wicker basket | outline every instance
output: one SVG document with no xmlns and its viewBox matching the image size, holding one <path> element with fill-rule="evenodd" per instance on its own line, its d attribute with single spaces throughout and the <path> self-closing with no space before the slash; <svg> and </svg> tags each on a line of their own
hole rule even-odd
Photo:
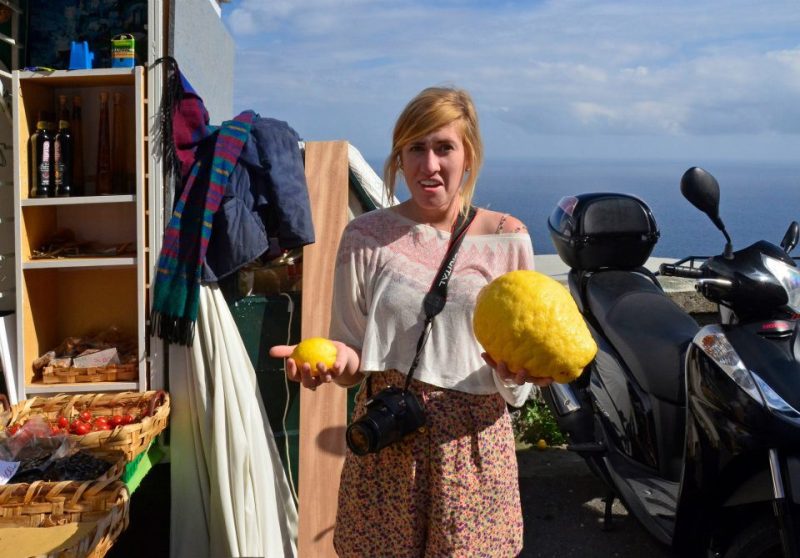
<svg viewBox="0 0 800 558">
<path fill-rule="evenodd" d="M 125 472 L 128 461 L 124 452 L 117 450 L 110 450 L 103 448 L 78 448 L 82 451 L 84 451 L 97 458 L 109 463 L 109 468 L 101 475 L 92 481 L 101 481 L 108 482 L 120 480 Z M 45 484 L 55 485 L 60 483 L 53 481 L 36 481 Z M 6 485 L 0 486 L 0 492 L 4 486 L 11 486 L 19 484 L 27 484 L 25 483 L 11 483 Z M 63 482 L 73 482 L 80 483 L 85 481 L 60 481 Z"/>
<path fill-rule="evenodd" d="M 102 367 L 79 368 L 71 367 L 67 368 L 49 367 L 45 367 L 42 374 L 42 382 L 45 384 L 62 383 L 78 383 L 112 381 L 132 381 L 136 379 L 138 375 L 138 364 L 119 364 Z"/>
<path fill-rule="evenodd" d="M 125 484 L 120 481 L 90 481 L 81 483 L 67 481 L 60 483 L 37 482 L 29 484 L 13 484 L 0 487 L 0 530 L 13 527 L 43 528 L 76 523 L 90 523 L 88 530 L 78 539 L 73 538 L 40 556 L 51 558 L 84 557 L 99 558 L 105 555 L 128 524 L 129 518 L 129 495 Z M 37 536 L 38 531 L 27 532 L 28 536 Z"/>
<path fill-rule="evenodd" d="M 121 451 L 129 462 L 147 449 L 154 438 L 167 426 L 170 409 L 170 401 L 168 393 L 161 391 L 142 392 L 96 393 L 72 395 L 62 394 L 50 397 L 34 397 L 20 402 L 0 414 L 0 426 L 4 427 L 13 424 L 22 424 L 34 415 L 41 415 L 52 422 L 62 415 L 70 419 L 77 417 L 81 411 L 88 410 L 96 415 L 108 415 L 123 414 L 131 408 L 138 408 L 141 412 L 141 420 L 131 424 L 118 426 L 113 429 L 91 432 L 85 435 L 70 435 L 70 439 L 80 448 L 92 449 L 95 453 L 105 451 Z"/>
</svg>

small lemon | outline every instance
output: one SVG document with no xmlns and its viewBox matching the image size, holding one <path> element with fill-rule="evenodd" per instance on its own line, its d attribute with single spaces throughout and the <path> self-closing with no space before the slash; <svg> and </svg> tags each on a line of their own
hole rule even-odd
<svg viewBox="0 0 800 558">
<path fill-rule="evenodd" d="M 543 439 L 539 439 L 536 444 L 536 447 L 541 450 L 545 450 L 548 446 L 547 441 Z"/>
<path fill-rule="evenodd" d="M 304 339 L 297 345 L 290 356 L 296 362 L 298 367 L 302 367 L 306 363 L 310 364 L 312 376 L 317 376 L 319 372 L 316 367 L 317 363 L 323 363 L 327 368 L 331 368 L 335 362 L 337 354 L 337 348 L 331 341 L 325 338 L 317 337 Z"/>
<path fill-rule="evenodd" d="M 568 383 L 577 378 L 596 354 L 597 347 L 575 302 L 567 289 L 549 276 L 534 271 L 520 270 L 506 273 L 486 285 L 478 294 L 473 320 L 473 329 L 476 337 L 488 354 L 496 361 L 504 361 L 511 371 L 525 369 L 536 376 L 553 378 L 558 383 Z"/>
</svg>

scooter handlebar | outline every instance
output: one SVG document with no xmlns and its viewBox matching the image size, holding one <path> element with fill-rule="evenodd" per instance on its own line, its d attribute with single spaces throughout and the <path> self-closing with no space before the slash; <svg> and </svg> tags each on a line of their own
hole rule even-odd
<svg viewBox="0 0 800 558">
<path fill-rule="evenodd" d="M 671 264 L 661 264 L 659 267 L 659 274 L 666 276 L 672 276 L 693 279 L 698 279 L 704 277 L 704 272 L 698 268 L 693 268 Z"/>
</svg>

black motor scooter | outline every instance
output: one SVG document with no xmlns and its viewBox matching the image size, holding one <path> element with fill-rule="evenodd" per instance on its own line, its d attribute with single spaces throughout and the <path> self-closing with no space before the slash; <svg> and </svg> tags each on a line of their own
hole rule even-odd
<svg viewBox="0 0 800 558">
<path fill-rule="evenodd" d="M 610 524 L 612 499 L 618 497 L 634 517 L 657 539 L 683 555 L 735 558 L 777 556 L 800 558 L 800 272 L 789 252 L 797 244 L 800 226 L 793 221 L 779 247 L 763 240 L 735 252 L 719 215 L 719 185 L 712 175 L 694 166 L 681 178 L 681 191 L 689 201 L 709 216 L 726 238 L 724 254 L 707 258 L 688 258 L 660 268 L 661 275 L 695 279 L 697 291 L 720 308 L 714 324 L 701 326 L 665 294 L 657 276 L 643 267 L 659 236 L 651 210 L 638 198 L 622 194 L 592 193 L 563 198 L 548 220 L 552 239 L 562 260 L 569 266 L 568 285 L 599 347 L 596 358 L 573 384 L 553 384 L 543 392 L 572 451 L 579 453 L 611 490 L 606 502 L 605 523 Z"/>
</svg>

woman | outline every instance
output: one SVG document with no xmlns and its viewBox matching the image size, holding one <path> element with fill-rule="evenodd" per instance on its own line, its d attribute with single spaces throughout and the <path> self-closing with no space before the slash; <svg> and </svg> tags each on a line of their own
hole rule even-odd
<svg viewBox="0 0 800 558">
<path fill-rule="evenodd" d="M 472 332 L 472 317 L 478 290 L 498 275 L 517 269 L 533 268 L 532 243 L 522 222 L 511 216 L 479 208 L 457 256 L 444 309 L 437 315 L 410 385 L 422 404 L 427 422 L 425 430 L 416 431 L 377 453 L 358 456 L 348 452 L 342 473 L 334 545 L 341 557 L 466 556 L 515 556 L 522 549 L 522 522 L 514 441 L 506 402 L 519 406 L 526 400 L 531 383 L 546 385 L 550 379 L 531 378 L 526 370 L 509 371 L 503 362 L 494 363 L 481 349 Z M 355 419 L 364 414 L 368 388 L 372 395 L 389 386 L 403 387 L 423 325 L 422 301 L 445 254 L 456 218 L 468 211 L 484 155 L 475 107 L 467 92 L 453 88 L 427 88 L 408 103 L 394 127 L 392 150 L 383 169 L 389 199 L 394 195 L 397 175 L 402 174 L 411 197 L 401 204 L 362 215 L 348 224 L 339 245 L 330 335 L 339 352 L 331 370 L 320 364 L 314 377 L 308 364 L 299 369 L 291 358 L 286 361 L 287 376 L 309 388 L 331 381 L 347 388 L 365 380 L 356 397 Z M 269 353 L 275 357 L 288 357 L 293 346 L 276 346 Z"/>
</svg>

